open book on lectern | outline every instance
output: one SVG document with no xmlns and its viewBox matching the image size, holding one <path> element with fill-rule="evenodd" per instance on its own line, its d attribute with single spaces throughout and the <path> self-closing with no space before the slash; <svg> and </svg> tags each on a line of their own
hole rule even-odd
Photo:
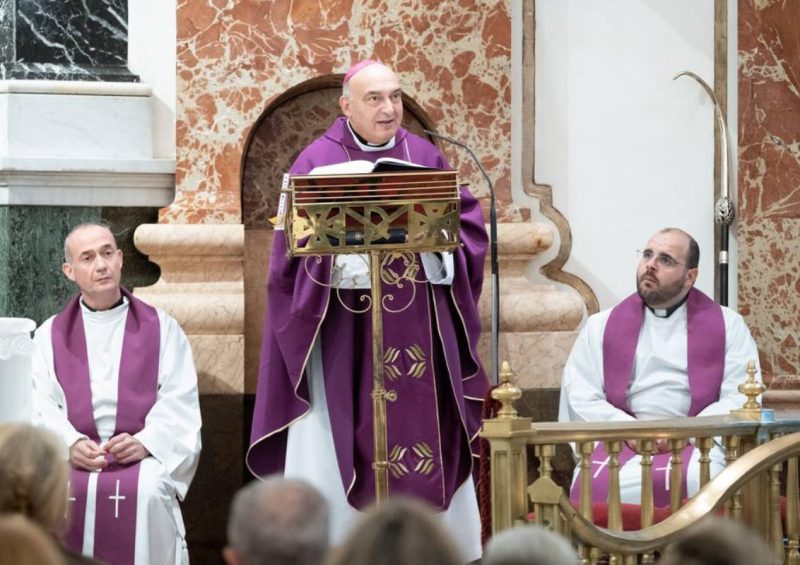
<svg viewBox="0 0 800 565">
<path fill-rule="evenodd" d="M 443 251 L 453 249 L 458 243 L 459 215 L 460 204 L 457 172 L 422 166 L 394 158 L 382 158 L 374 162 L 359 160 L 317 167 L 304 175 L 286 175 L 283 188 L 290 196 L 290 205 L 285 218 L 285 225 L 290 234 L 290 252 L 300 254 L 350 252 L 360 252 L 375 249 L 395 251 Z"/>
<path fill-rule="evenodd" d="M 365 160 L 357 160 L 315 167 L 307 174 L 312 175 L 331 175 L 356 174 L 390 172 L 401 172 L 419 170 L 439 170 L 419 165 L 406 161 L 388 157 L 384 157 L 373 162 Z"/>
</svg>

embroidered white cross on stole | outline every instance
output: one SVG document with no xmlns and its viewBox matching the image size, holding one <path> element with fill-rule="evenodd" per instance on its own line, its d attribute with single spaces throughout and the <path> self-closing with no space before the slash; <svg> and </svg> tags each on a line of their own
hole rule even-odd
<svg viewBox="0 0 800 565">
<path fill-rule="evenodd" d="M 599 465 L 592 478 L 597 478 L 602 472 L 604 468 L 608 466 L 610 461 L 610 455 L 604 459 L 606 460 L 598 461 L 591 461 L 592 465 Z"/>
<path fill-rule="evenodd" d="M 125 500 L 126 496 L 119 494 L 120 486 L 120 481 L 118 478 L 116 481 L 116 490 L 115 495 L 111 495 L 107 498 L 114 500 L 115 506 L 115 513 L 114 517 L 119 519 L 119 512 L 118 512 L 120 500 Z"/>
<path fill-rule="evenodd" d="M 672 460 L 671 457 L 665 467 L 655 468 L 654 471 L 665 471 L 664 475 L 665 483 L 665 489 L 668 493 L 670 490 L 670 474 L 672 467 Z"/>
<path fill-rule="evenodd" d="M 68 518 L 70 511 L 70 505 L 77 500 L 74 496 L 72 496 L 71 482 L 69 479 L 67 482 L 67 504 L 65 510 L 65 518 Z"/>
</svg>

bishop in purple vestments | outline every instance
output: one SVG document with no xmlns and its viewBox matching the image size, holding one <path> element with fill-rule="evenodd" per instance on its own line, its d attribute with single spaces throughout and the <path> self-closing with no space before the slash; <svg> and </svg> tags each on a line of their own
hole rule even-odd
<svg viewBox="0 0 800 565">
<path fill-rule="evenodd" d="M 482 284 L 487 237 L 479 204 L 465 187 L 461 188 L 461 246 L 448 257 L 439 257 L 445 284 L 419 283 L 413 298 L 408 284 L 404 289 L 384 288 L 384 292 L 394 294 L 399 305 L 411 300 L 411 307 L 400 313 L 383 312 L 385 387 L 397 392 L 397 400 L 387 403 L 390 496 L 400 494 L 418 496 L 443 511 L 449 507 L 457 489 L 470 479 L 475 459 L 482 401 L 489 383 L 476 351 L 480 327 L 477 305 Z M 349 505 L 360 510 L 374 500 L 373 452 L 371 322 L 369 313 L 356 314 L 349 310 L 362 308 L 359 298 L 370 293 L 368 288 L 330 290 L 311 279 L 330 284 L 333 259 L 326 257 L 319 264 L 301 258 L 287 259 L 287 238 L 281 229 L 275 231 L 268 284 L 269 298 L 248 463 L 253 474 L 262 475 L 284 471 L 290 428 L 301 422 L 312 410 L 311 392 L 315 365 L 324 377 L 323 389 L 341 488 Z M 290 172 L 305 175 L 317 167 L 357 160 L 372 161 L 386 156 L 437 169 L 450 169 L 442 153 L 429 142 L 399 127 L 402 116 L 401 90 L 394 74 L 384 65 L 370 61 L 354 66 L 346 77 L 345 93 L 340 101 L 344 115 L 300 154 Z M 314 363 L 316 352 L 322 353 L 320 363 Z"/>
</svg>

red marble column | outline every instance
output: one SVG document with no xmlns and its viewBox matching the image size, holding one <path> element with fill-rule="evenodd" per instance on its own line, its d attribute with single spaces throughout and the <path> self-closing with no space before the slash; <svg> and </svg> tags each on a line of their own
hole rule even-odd
<svg viewBox="0 0 800 565">
<path fill-rule="evenodd" d="M 738 232 L 739 254 L 739 305 L 758 343 L 764 376 L 767 381 L 795 381 L 800 371 L 800 34 L 797 29 L 800 18 L 800 2 L 740 0 L 738 17 L 739 69 L 738 103 L 739 111 L 739 172 L 738 179 L 739 217 Z"/>
</svg>

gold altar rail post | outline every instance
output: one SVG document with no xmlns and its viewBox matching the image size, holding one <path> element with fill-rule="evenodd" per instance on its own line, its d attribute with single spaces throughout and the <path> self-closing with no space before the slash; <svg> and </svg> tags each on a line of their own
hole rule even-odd
<svg viewBox="0 0 800 565">
<path fill-rule="evenodd" d="M 459 187 L 455 171 L 414 168 L 399 172 L 375 172 L 363 174 L 307 175 L 285 175 L 282 195 L 289 199 L 284 228 L 288 235 L 289 255 L 304 257 L 305 261 L 343 254 L 367 254 L 369 259 L 370 287 L 369 307 L 372 321 L 373 404 L 373 468 L 375 476 L 376 501 L 379 505 L 388 495 L 388 459 L 386 402 L 395 400 L 395 392 L 385 390 L 384 378 L 383 316 L 389 309 L 384 307 L 383 286 L 400 288 L 405 284 L 419 284 L 427 282 L 416 278 L 419 267 L 416 260 L 416 253 L 452 251 L 459 245 L 460 211 Z M 404 258 L 405 270 L 401 273 L 392 272 L 389 265 L 394 258 Z M 315 280 L 319 285 L 331 287 L 325 280 Z"/>
<path fill-rule="evenodd" d="M 800 495 L 798 487 L 798 458 L 800 447 L 800 412 L 777 412 L 772 418 L 756 401 L 764 386 L 755 381 L 755 366 L 749 365 L 747 380 L 739 389 L 748 399 L 743 408 L 728 415 L 651 421 L 576 423 L 533 422 L 529 419 L 518 417 L 512 402 L 522 394 L 507 378 L 492 396 L 503 403 L 503 413 L 494 419 L 485 421 L 481 435 L 491 443 L 492 533 L 529 520 L 533 510 L 536 522 L 567 537 L 579 546 L 583 563 L 597 563 L 602 554 L 609 555 L 609 563 L 652 563 L 658 550 L 676 540 L 705 516 L 721 512 L 734 519 L 740 519 L 761 536 L 786 563 L 800 565 Z M 642 456 L 641 473 L 640 530 L 622 532 L 622 509 L 618 470 L 611 460 L 607 529 L 595 527 L 592 512 L 589 456 L 596 442 L 603 441 L 612 460 L 622 442 L 634 439 Z M 667 440 L 673 464 L 669 473 L 670 493 L 681 492 L 680 450 L 688 442 L 693 442 L 699 452 L 700 492 L 686 502 L 673 495 L 670 501 L 670 517 L 654 525 L 652 469 L 651 461 L 655 440 Z M 550 460 L 557 444 L 573 444 L 580 458 L 581 492 L 576 509 L 565 490 L 552 479 Z M 710 454 L 717 438 L 726 449 L 726 468 L 711 479 Z M 528 486 L 525 447 L 531 445 L 541 460 L 539 478 Z M 779 474 L 786 469 L 785 526 L 781 519 L 781 486 Z M 505 366 L 504 373 L 513 374 Z"/>
</svg>

